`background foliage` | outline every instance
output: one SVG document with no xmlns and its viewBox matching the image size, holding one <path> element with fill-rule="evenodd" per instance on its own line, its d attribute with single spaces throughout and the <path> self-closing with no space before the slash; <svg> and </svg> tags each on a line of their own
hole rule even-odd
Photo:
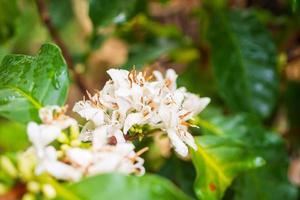
<svg viewBox="0 0 300 200">
<path fill-rule="evenodd" d="M 141 0 L 35 0 L 1 0 L 0 7 L 0 107 L 0 154 L 7 154 L 24 149 L 27 145 L 24 124 L 31 120 L 37 120 L 37 109 L 48 104 L 57 104 L 62 105 L 66 102 L 70 107 L 85 94 L 85 89 L 91 92 L 102 87 L 107 79 L 105 72 L 110 67 L 163 70 L 172 67 L 180 74 L 178 84 L 201 96 L 208 96 L 213 100 L 207 110 L 193 120 L 200 128 L 192 128 L 198 147 L 198 151 L 192 151 L 191 159 L 182 160 L 172 155 L 164 147 L 151 140 L 144 140 L 151 148 L 145 155 L 147 171 L 161 176 L 147 175 L 141 178 L 120 176 L 112 174 L 93 177 L 72 185 L 63 185 L 56 183 L 61 199 L 107 199 L 117 197 L 123 199 L 190 199 L 197 198 L 206 200 L 225 199 L 245 200 L 249 199 L 270 200 L 282 199 L 291 200 L 299 199 L 298 190 L 300 183 L 300 160 L 299 155 L 300 113 L 300 3 L 296 0 Z M 5 176 L 0 172 L 0 180 L 6 180 Z"/>
</svg>

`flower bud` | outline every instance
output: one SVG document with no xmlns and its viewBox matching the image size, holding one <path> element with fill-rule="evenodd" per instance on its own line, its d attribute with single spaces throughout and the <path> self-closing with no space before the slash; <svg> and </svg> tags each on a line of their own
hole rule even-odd
<svg viewBox="0 0 300 200">
<path fill-rule="evenodd" d="M 17 177 L 18 173 L 17 170 L 14 165 L 8 157 L 4 156 L 2 156 L 0 160 L 0 165 L 2 170 L 10 176 L 14 178 Z"/>
<path fill-rule="evenodd" d="M 22 153 L 18 155 L 17 160 L 18 167 L 19 173 L 21 178 L 25 180 L 30 180 L 34 175 L 33 171 L 36 161 L 34 155 L 33 156 L 32 152 L 27 151 L 27 152 Z"/>
<path fill-rule="evenodd" d="M 48 184 L 44 184 L 42 188 L 43 194 L 44 194 L 46 198 L 51 199 L 55 198 L 56 196 L 56 191 L 52 185 Z"/>
<path fill-rule="evenodd" d="M 27 183 L 27 190 L 33 193 L 38 193 L 40 190 L 40 184 L 39 183 L 34 181 L 31 181 Z"/>
<path fill-rule="evenodd" d="M 72 147 L 76 147 L 80 146 L 81 142 L 78 140 L 72 140 L 70 144 Z"/>
<path fill-rule="evenodd" d="M 34 194 L 30 193 L 25 193 L 27 194 L 23 195 L 22 200 L 35 200 L 36 199 Z"/>
<path fill-rule="evenodd" d="M 59 142 L 64 144 L 69 143 L 69 140 L 66 134 L 65 133 L 61 133 L 58 137 L 57 139 Z"/>
<path fill-rule="evenodd" d="M 0 196 L 6 193 L 7 192 L 7 188 L 4 184 L 0 183 Z"/>
<path fill-rule="evenodd" d="M 68 151 L 66 150 L 70 149 L 70 146 L 66 144 L 63 144 L 61 147 L 62 152 L 63 151 Z"/>
</svg>

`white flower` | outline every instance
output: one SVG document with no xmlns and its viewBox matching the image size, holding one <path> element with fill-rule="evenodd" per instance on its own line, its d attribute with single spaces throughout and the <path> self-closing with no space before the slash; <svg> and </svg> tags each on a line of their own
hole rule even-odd
<svg viewBox="0 0 300 200">
<path fill-rule="evenodd" d="M 92 175 L 111 172 L 118 172 L 126 174 L 137 173 L 135 174 L 142 175 L 145 171 L 143 165 L 144 160 L 137 155 L 134 151 L 134 146 L 129 143 L 122 143 L 124 144 L 112 145 L 105 145 L 100 148 L 96 149 L 92 149 L 88 150 L 89 149 L 72 148 L 67 151 L 67 157 L 71 164 L 79 170 L 87 175 Z"/>
<path fill-rule="evenodd" d="M 94 160 L 93 165 L 91 165 L 88 169 L 88 171 L 89 175 L 93 175 L 101 173 L 114 172 L 118 172 L 126 174 L 136 173 L 136 174 L 140 175 L 144 174 L 145 170 L 143 166 L 143 164 L 144 160 L 141 158 L 133 151 L 134 147 L 131 143 L 123 143 L 115 146 L 109 145 L 105 146 L 99 151 L 94 153 Z"/>
<path fill-rule="evenodd" d="M 176 81 L 178 76 L 177 76 L 176 72 L 172 69 L 169 69 L 166 71 L 166 75 L 164 79 L 162 73 L 158 71 L 154 71 L 153 73 L 155 77 L 159 82 L 163 83 L 166 87 L 172 91 L 176 89 L 177 87 Z"/>
<path fill-rule="evenodd" d="M 155 128 L 159 128 L 167 133 L 177 153 L 185 157 L 188 153 L 188 149 L 187 145 L 195 149 L 198 147 L 195 144 L 192 136 L 188 131 L 188 125 L 187 121 L 202 111 L 206 107 L 210 100 L 209 98 L 203 98 L 188 92 L 182 87 L 178 89 L 176 84 L 177 76 L 176 72 L 172 69 L 167 70 L 165 77 L 159 71 L 154 71 L 153 74 L 156 80 L 148 81 L 149 80 L 145 73 L 138 73 L 134 70 L 130 72 L 118 69 L 110 69 L 107 72 L 111 78 L 105 85 L 103 89 L 90 98 L 93 105 L 101 105 L 101 111 L 105 112 L 105 117 L 101 118 L 101 123 L 95 123 L 95 128 L 88 124 L 85 125 L 81 135 L 95 143 L 94 147 L 98 146 L 100 140 L 92 138 L 101 130 L 106 137 L 110 137 L 114 136 L 117 140 L 117 144 L 125 142 L 123 134 L 127 134 L 129 130 L 133 125 L 137 124 L 141 125 L 148 124 Z M 74 109 L 82 116 L 90 116 L 85 118 L 90 121 L 95 112 L 99 112 L 97 109 L 93 112 L 88 109 L 76 109 L 79 104 L 84 107 L 82 103 L 77 103 Z M 86 107 L 91 107 L 88 102 Z"/>
<path fill-rule="evenodd" d="M 101 108 L 97 107 L 90 101 L 78 101 L 73 108 L 73 111 L 79 114 L 79 115 L 87 120 L 91 120 L 95 125 L 100 125 L 104 123 L 104 119 L 105 115 L 104 112 Z"/>
<path fill-rule="evenodd" d="M 187 112 L 189 112 L 189 116 L 188 114 L 184 119 L 186 120 L 191 118 L 190 117 L 194 116 L 201 112 L 210 102 L 210 98 L 207 97 L 201 98 L 198 96 L 194 94 L 190 93 L 186 93 L 186 97 L 182 105 L 183 110 L 184 110 Z"/>
<path fill-rule="evenodd" d="M 90 150 L 79 148 L 72 148 L 68 150 L 67 151 L 67 157 L 71 163 L 75 164 L 77 166 L 82 169 L 83 172 L 91 165 L 93 160 L 93 156 Z"/>
<path fill-rule="evenodd" d="M 36 174 L 39 175 L 44 172 L 47 172 L 54 177 L 61 180 L 76 181 L 78 181 L 81 177 L 82 176 L 81 172 L 77 170 L 73 167 L 62 162 L 57 160 L 57 157 L 55 148 L 51 146 L 49 146 L 44 149 L 43 157 L 38 159 L 38 165 L 36 168 Z"/>
<path fill-rule="evenodd" d="M 72 118 L 65 115 L 66 109 L 66 107 L 62 107 L 62 108 L 56 105 L 52 105 L 54 106 L 48 106 L 44 107 L 39 110 L 39 116 L 43 123 L 46 124 L 56 126 L 63 130 L 71 126 L 77 125 L 77 121 Z"/>
<path fill-rule="evenodd" d="M 28 125 L 27 130 L 27 132 L 29 139 L 33 145 L 37 152 L 38 156 L 43 156 L 43 150 L 46 146 L 52 142 L 58 137 L 61 132 L 61 131 L 57 126 L 49 125 L 38 125 L 38 124 L 34 122 L 30 122 Z"/>
</svg>

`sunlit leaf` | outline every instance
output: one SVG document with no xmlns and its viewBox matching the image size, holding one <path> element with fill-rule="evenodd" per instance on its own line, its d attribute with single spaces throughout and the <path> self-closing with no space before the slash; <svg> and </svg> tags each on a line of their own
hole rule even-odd
<svg viewBox="0 0 300 200">
<path fill-rule="evenodd" d="M 134 9 L 135 8 L 136 0 L 125 0 L 127 1 L 121 0 L 89 0 L 90 4 L 89 8 L 89 14 L 91 18 L 93 23 L 96 27 L 99 26 L 104 26 L 114 22 L 121 22 L 126 20 Z"/>
<path fill-rule="evenodd" d="M 24 150 L 28 145 L 28 141 L 26 133 L 26 128 L 24 125 L 13 122 L 4 121 L 0 121 L 0 152 Z"/>
<path fill-rule="evenodd" d="M 199 120 L 198 123 L 200 126 L 203 133 L 208 135 L 215 134 L 233 139 L 238 139 L 243 142 L 247 149 L 253 153 L 262 157 L 266 161 L 265 165 L 257 169 L 247 171 L 237 178 L 233 185 L 234 192 L 233 196 L 235 200 L 246 199 L 277 200 L 284 199 L 289 200 L 293 200 L 297 199 L 297 189 L 287 180 L 288 155 L 284 148 L 283 140 L 277 135 L 266 130 L 260 125 L 258 121 L 246 115 L 238 115 L 225 117 L 218 113 L 217 115 L 203 112 L 203 119 Z"/>
<path fill-rule="evenodd" d="M 31 120 L 38 120 L 37 113 L 38 109 L 47 105 L 63 105 L 65 101 L 69 84 L 67 67 L 60 50 L 57 46 L 50 44 L 44 44 L 41 48 L 37 56 L 15 55 L 9 55 L 4 58 L 0 66 L 0 115 L 12 120 L 14 120 L 25 123 Z"/>
<path fill-rule="evenodd" d="M 192 151 L 192 160 L 196 169 L 197 173 L 197 177 L 194 185 L 194 189 L 199 199 L 212 200 L 216 200 L 222 198 L 226 190 L 231 184 L 234 178 L 239 174 L 244 171 L 258 167 L 264 164 L 264 162 L 262 158 L 254 156 L 246 147 L 242 142 L 228 138 L 220 136 L 212 135 L 206 135 L 204 136 L 196 137 L 196 143 L 198 147 L 198 151 Z"/>
</svg>

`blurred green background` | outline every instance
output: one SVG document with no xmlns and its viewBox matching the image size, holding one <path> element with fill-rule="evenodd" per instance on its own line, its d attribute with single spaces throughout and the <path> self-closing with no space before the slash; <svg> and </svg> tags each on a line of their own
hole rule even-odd
<svg viewBox="0 0 300 200">
<path fill-rule="evenodd" d="M 299 199 L 297 192 L 300 181 L 300 49 L 300 2 L 295 0 L 88 0 L 0 0 L 0 60 L 9 53 L 34 55 L 43 43 L 50 42 L 56 43 L 62 50 L 70 71 L 73 82 L 70 89 L 67 103 L 70 107 L 84 95 L 85 90 L 92 92 L 96 89 L 100 89 L 108 78 L 105 71 L 112 67 L 128 69 L 165 70 L 172 67 L 180 74 L 178 84 L 187 87 L 189 91 L 212 98 L 212 102 L 203 117 L 216 124 L 233 135 L 253 144 L 256 151 L 263 155 L 270 164 L 263 168 L 239 177 L 225 194 L 225 199 Z M 172 156 L 165 161 L 154 154 L 148 158 L 154 160 L 156 164 L 147 166 L 148 170 L 156 172 L 171 179 L 188 194 L 194 196 L 192 186 L 195 172 L 190 162 L 180 161 Z M 0 152 L 22 150 L 27 144 L 24 126 L 2 119 L 0 123 Z M 264 135 L 267 129 L 275 132 L 276 138 Z"/>
</svg>

